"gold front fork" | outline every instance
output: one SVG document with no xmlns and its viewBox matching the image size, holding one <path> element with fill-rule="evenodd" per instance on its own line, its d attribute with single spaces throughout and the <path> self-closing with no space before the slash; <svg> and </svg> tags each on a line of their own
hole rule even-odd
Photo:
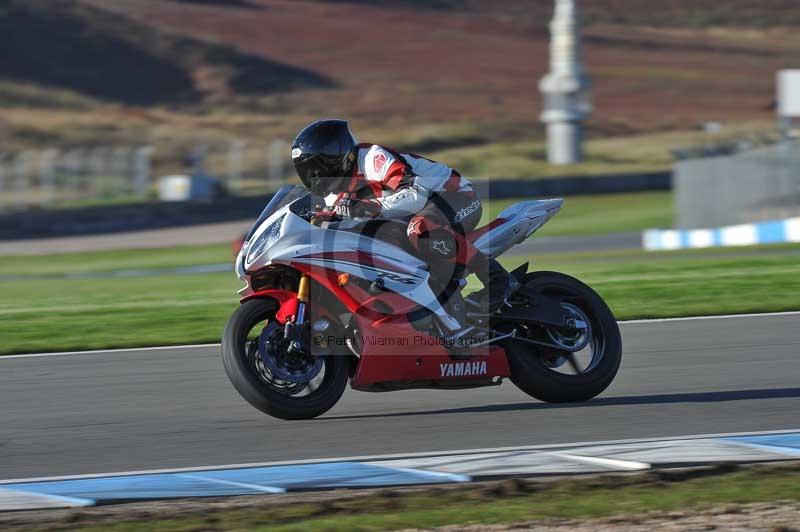
<svg viewBox="0 0 800 532">
<path fill-rule="evenodd" d="M 297 315 L 295 319 L 295 324 L 299 325 L 303 325 L 305 321 L 306 307 L 309 297 L 310 283 L 308 278 L 304 273 L 300 278 L 298 288 L 298 293 L 297 300 L 298 298 Z"/>
<path fill-rule="evenodd" d="M 298 290 L 298 300 L 307 304 L 309 296 L 309 290 L 310 284 L 307 275 L 302 274 L 299 281 Z"/>
</svg>

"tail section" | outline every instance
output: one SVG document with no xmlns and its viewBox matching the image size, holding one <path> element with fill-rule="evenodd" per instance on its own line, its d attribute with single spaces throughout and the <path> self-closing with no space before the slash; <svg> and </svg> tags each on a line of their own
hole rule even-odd
<svg viewBox="0 0 800 532">
<path fill-rule="evenodd" d="M 563 207 L 564 199 L 558 199 L 537 200 L 527 201 L 515 204 L 502 211 L 497 218 L 488 224 L 469 233 L 467 237 L 482 254 L 495 258 L 526 239 L 541 227 Z"/>
</svg>

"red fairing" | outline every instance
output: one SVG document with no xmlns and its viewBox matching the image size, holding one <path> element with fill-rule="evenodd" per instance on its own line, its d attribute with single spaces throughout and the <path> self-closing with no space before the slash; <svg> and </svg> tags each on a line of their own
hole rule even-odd
<svg viewBox="0 0 800 532">
<path fill-rule="evenodd" d="M 416 309 L 418 305 L 413 301 L 396 293 L 386 292 L 373 296 L 353 283 L 343 286 L 338 285 L 338 271 L 301 263 L 293 263 L 292 267 L 308 276 L 335 295 L 346 307 L 350 312 L 367 318 L 372 321 L 386 320 L 398 315 L 403 315 Z M 390 310 L 386 312 L 387 305 Z"/>
<path fill-rule="evenodd" d="M 246 297 L 241 300 L 242 303 L 249 300 L 259 298 L 271 298 L 276 300 L 281 305 L 276 315 L 276 321 L 282 325 L 286 323 L 292 316 L 296 316 L 298 304 L 298 296 L 297 292 L 278 289 L 267 289 L 255 293 Z"/>
<path fill-rule="evenodd" d="M 433 381 L 445 384 L 449 382 L 484 380 L 496 377 L 509 377 L 511 373 L 505 351 L 498 347 L 476 348 L 477 354 L 466 360 L 456 360 L 451 357 L 440 339 L 418 331 L 404 318 L 397 319 L 390 322 L 375 322 L 369 325 L 363 318 L 359 320 L 362 330 L 362 351 L 355 375 L 351 378 L 351 385 L 354 389 L 368 390 L 374 385 L 380 383 L 425 381 Z"/>
<path fill-rule="evenodd" d="M 406 315 L 419 307 L 416 303 L 396 293 L 387 292 L 374 296 L 352 284 L 343 287 L 338 285 L 337 271 L 298 263 L 293 266 L 313 279 L 340 299 L 353 314 L 358 323 L 362 348 L 355 374 L 350 381 L 354 389 L 368 390 L 376 384 L 419 381 L 454 382 L 485 381 L 490 378 L 511 376 L 505 351 L 499 347 L 475 348 L 475 354 L 468 360 L 453 360 L 441 339 L 419 331 L 408 321 Z M 277 289 L 267 289 L 246 297 L 243 301 L 255 298 L 272 298 L 279 302 L 280 308 L 275 317 L 281 325 L 297 313 L 297 292 Z"/>
</svg>

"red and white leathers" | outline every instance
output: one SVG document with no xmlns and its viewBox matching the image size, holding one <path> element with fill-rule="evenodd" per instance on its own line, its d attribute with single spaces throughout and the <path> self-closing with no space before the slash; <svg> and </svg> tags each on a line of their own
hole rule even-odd
<svg viewBox="0 0 800 532">
<path fill-rule="evenodd" d="M 433 193 L 450 192 L 460 192 L 474 194 L 471 183 L 447 165 L 430 160 L 415 154 L 403 153 L 379 145 L 359 144 L 351 181 L 344 193 L 355 193 L 362 199 L 367 198 L 380 205 L 379 217 L 387 219 L 403 219 L 418 213 L 425 205 Z M 332 194 L 325 199 L 330 206 L 343 195 Z"/>
<path fill-rule="evenodd" d="M 476 227 L 482 211 L 482 205 L 470 182 L 448 166 L 411 153 L 404 153 L 379 145 L 359 144 L 350 181 L 340 194 L 331 194 L 325 199 L 329 206 L 338 202 L 356 199 L 361 205 L 359 211 L 369 216 L 408 222 L 408 236 L 411 243 L 418 251 L 434 260 L 438 259 L 466 266 L 480 254 L 463 235 Z"/>
</svg>

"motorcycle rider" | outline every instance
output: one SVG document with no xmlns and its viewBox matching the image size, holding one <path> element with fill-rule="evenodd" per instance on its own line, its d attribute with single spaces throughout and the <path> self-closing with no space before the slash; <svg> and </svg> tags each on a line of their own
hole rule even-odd
<svg viewBox="0 0 800 532">
<path fill-rule="evenodd" d="M 307 125 L 297 136 L 292 145 L 292 161 L 302 183 L 316 195 L 324 197 L 335 213 L 343 217 L 397 220 L 407 223 L 408 240 L 419 255 L 430 264 L 431 276 L 446 287 L 454 274 L 475 273 L 484 286 L 482 290 L 467 300 L 491 312 L 496 311 L 516 287 L 516 282 L 497 261 L 484 255 L 464 236 L 476 228 L 482 214 L 482 204 L 469 181 L 448 166 L 411 153 L 402 153 L 382 145 L 357 143 L 345 120 L 320 120 Z"/>
</svg>

